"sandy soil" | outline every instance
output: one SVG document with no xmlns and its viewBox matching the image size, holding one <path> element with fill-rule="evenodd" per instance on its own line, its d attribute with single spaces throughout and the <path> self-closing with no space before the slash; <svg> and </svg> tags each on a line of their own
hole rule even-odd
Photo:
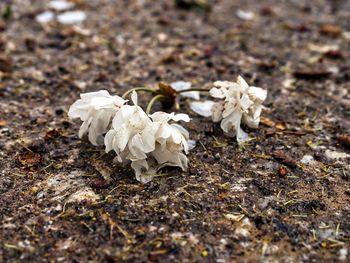
<svg viewBox="0 0 350 263">
<path fill-rule="evenodd" d="M 42 25 L 35 21 L 35 16 L 48 9 L 44 1 L 15 0 L 1 2 L 2 17 L 0 27 L 0 262 L 9 262 L 302 262 L 349 262 L 350 212 L 350 117 L 350 2 L 345 0 L 245 1 L 227 0 L 209 1 L 212 10 L 178 8 L 171 0 L 153 1 L 75 0 L 76 8 L 87 13 L 87 18 L 80 26 L 65 26 L 54 22 Z M 251 84 L 269 90 L 261 126 L 256 130 L 244 128 L 253 139 L 243 147 L 239 147 L 234 139 L 225 136 L 218 125 L 191 112 L 186 100 L 181 100 L 181 112 L 189 113 L 193 120 L 187 127 L 198 146 L 189 154 L 190 166 L 188 173 L 177 169 L 165 169 L 163 174 L 145 186 L 137 182 L 130 168 L 112 162 L 113 156 L 77 137 L 80 122 L 68 120 L 67 109 L 84 92 L 106 89 L 119 95 L 130 88 L 142 85 L 156 86 L 159 81 L 191 80 L 193 87 L 210 88 L 214 80 L 234 80 L 239 73 Z M 238 10 L 253 12 L 253 19 L 245 20 L 237 15 Z M 143 96 L 140 104 L 145 106 L 149 97 Z"/>
</svg>

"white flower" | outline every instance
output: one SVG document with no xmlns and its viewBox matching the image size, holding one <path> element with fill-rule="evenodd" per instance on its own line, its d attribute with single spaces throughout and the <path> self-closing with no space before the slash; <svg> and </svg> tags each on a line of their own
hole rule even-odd
<svg viewBox="0 0 350 263">
<path fill-rule="evenodd" d="M 248 139 L 248 135 L 240 128 L 241 121 L 251 128 L 257 128 L 260 120 L 260 116 L 262 108 L 262 102 L 266 99 L 267 91 L 257 87 L 250 87 L 240 75 L 236 81 L 238 82 L 218 81 L 214 82 L 214 86 L 210 91 L 211 96 L 216 98 L 225 99 L 214 104 L 212 108 L 212 117 L 213 121 L 217 122 L 221 121 L 221 128 L 227 133 L 232 136 L 236 136 L 238 143 L 240 143 Z"/>
<path fill-rule="evenodd" d="M 136 179 L 144 183 L 151 181 L 156 176 L 156 172 L 163 167 L 168 166 L 173 166 L 180 167 L 184 172 L 188 166 L 188 160 L 186 156 L 190 147 L 194 145 L 189 140 L 189 132 L 181 126 L 175 123 L 169 124 L 169 120 L 176 122 L 181 120 L 187 122 L 191 119 L 187 114 L 177 114 L 171 113 L 157 112 L 149 116 L 153 121 L 151 125 L 145 128 L 137 137 L 141 138 L 134 141 L 137 142 L 133 146 L 145 152 L 144 145 L 145 140 L 141 139 L 143 137 L 148 138 L 152 143 L 155 142 L 153 150 L 149 152 L 147 159 L 133 161 L 131 165 L 134 170 L 136 175 Z M 140 145 L 142 147 L 138 147 L 136 144 Z"/>
<path fill-rule="evenodd" d="M 112 122 L 112 129 L 106 134 L 105 139 L 106 152 L 113 150 L 116 152 L 118 161 L 123 162 L 126 160 L 138 160 L 147 158 L 146 154 L 154 149 L 155 142 L 153 136 L 149 136 L 149 132 L 153 132 L 151 127 L 152 121 L 143 110 L 142 108 L 137 105 L 137 97 L 136 92 L 133 92 L 132 99 L 135 105 L 134 106 L 128 105 L 123 105 L 115 115 Z"/>
<path fill-rule="evenodd" d="M 189 136 L 188 132 L 181 126 L 177 124 L 168 122 L 186 121 L 190 120 L 187 114 L 180 114 L 157 112 L 149 116 L 137 105 L 137 97 L 135 92 L 132 97 L 135 106 L 123 105 L 114 117 L 112 124 L 112 129 L 106 134 L 105 138 L 106 152 L 113 150 L 117 153 L 117 160 L 122 163 L 130 160 L 131 166 L 135 173 L 136 179 L 144 183 L 151 181 L 154 177 L 159 169 L 165 166 L 176 166 L 182 168 L 183 170 L 187 169 L 188 160 L 185 154 L 187 154 L 191 144 L 188 140 Z"/>
<path fill-rule="evenodd" d="M 169 121 L 176 121 L 174 122 L 183 121 L 188 122 L 191 120 L 187 114 L 177 114 L 171 113 L 157 112 L 149 116 L 154 120 L 154 124 L 158 126 L 157 132 L 155 134 L 156 143 L 157 143 L 155 151 L 152 154 L 156 159 L 159 164 L 163 166 L 167 165 L 174 166 L 180 166 L 184 171 L 187 167 L 187 158 L 182 152 L 184 151 L 187 155 L 189 148 L 188 142 L 189 138 L 189 134 L 187 130 L 180 125 L 175 123 L 169 124 Z"/>
<path fill-rule="evenodd" d="M 72 104 L 67 115 L 71 118 L 80 118 L 83 122 L 80 128 L 79 133 L 79 138 L 83 137 L 88 132 L 88 137 L 90 142 L 94 145 L 103 145 L 103 134 L 108 131 L 110 124 L 112 119 L 115 114 L 126 101 L 118 96 L 111 96 L 106 90 L 102 90 L 97 92 L 84 93 L 80 95 L 81 99 L 77 100 L 74 104 Z"/>
</svg>

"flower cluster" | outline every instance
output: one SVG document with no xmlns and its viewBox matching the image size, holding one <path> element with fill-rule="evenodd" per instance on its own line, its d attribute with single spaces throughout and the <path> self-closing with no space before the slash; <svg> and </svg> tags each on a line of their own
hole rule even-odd
<svg viewBox="0 0 350 263">
<path fill-rule="evenodd" d="M 189 149 L 189 134 L 187 130 L 174 122 L 183 121 L 188 122 L 190 119 L 187 114 L 179 114 L 160 112 L 153 113 L 152 115 L 147 115 L 140 106 L 137 105 L 137 95 L 134 91 L 131 97 L 134 105 L 130 105 L 126 104 L 127 101 L 118 96 L 112 96 L 106 91 L 81 94 L 81 99 L 75 102 L 71 107 L 68 114 L 71 118 L 80 118 L 83 122 L 79 132 L 80 137 L 88 133 L 88 138 L 92 144 L 97 145 L 104 143 L 107 152 L 114 151 L 117 155 L 116 160 L 122 163 L 130 161 L 137 180 L 146 183 L 153 179 L 159 169 L 165 166 L 176 166 L 186 170 L 188 165 L 188 160 L 185 154 L 187 154 Z"/>
<path fill-rule="evenodd" d="M 191 102 L 191 109 L 200 115 L 207 117 L 211 116 L 214 122 L 221 122 L 221 129 L 230 136 L 235 136 L 239 144 L 240 144 L 248 139 L 248 134 L 241 129 L 241 122 L 251 128 L 258 128 L 260 120 L 260 116 L 262 109 L 262 104 L 267 96 L 267 91 L 258 87 L 249 86 L 245 80 L 239 75 L 236 82 L 226 81 L 218 81 L 214 82 L 214 86 L 209 92 L 212 97 L 222 100 L 215 102 L 209 100 L 202 102 Z"/>
<path fill-rule="evenodd" d="M 160 82 L 158 90 L 142 87 L 127 91 L 124 96 L 131 94 L 132 106 L 122 97 L 110 95 L 106 90 L 81 94 L 81 99 L 77 100 L 70 108 L 68 114 L 72 118 L 80 118 L 83 122 L 79 131 L 79 137 L 87 135 L 90 142 L 94 145 L 104 145 L 106 152 L 114 151 L 117 155 L 115 159 L 121 163 L 130 163 L 136 175 L 136 179 L 143 183 L 147 183 L 154 178 L 159 170 L 165 166 L 171 166 L 180 167 L 184 172 L 188 166 L 188 159 L 186 155 L 193 146 L 193 141 L 189 140 L 189 134 L 187 130 L 176 122 L 180 121 L 189 122 L 191 118 L 186 114 L 180 114 L 160 112 L 149 114 L 152 105 L 157 99 L 165 106 L 173 105 L 177 94 L 194 100 L 190 105 L 192 110 L 202 116 L 211 117 L 214 122 L 219 122 L 223 131 L 231 136 L 235 136 L 239 144 L 248 139 L 248 134 L 241 129 L 241 122 L 251 128 L 258 128 L 263 101 L 267 98 L 267 91 L 261 88 L 249 86 L 240 75 L 236 82 L 224 81 L 215 81 L 211 90 L 202 90 L 192 89 L 190 82 L 179 81 L 169 84 Z M 148 106 L 146 112 L 138 105 L 136 90 L 150 92 L 154 96 Z M 199 91 L 208 91 L 213 98 L 220 99 L 219 101 L 200 101 Z"/>
<path fill-rule="evenodd" d="M 267 91 L 258 87 L 249 86 L 243 78 L 239 76 L 236 82 L 222 81 L 218 81 L 214 82 L 214 86 L 210 91 L 210 95 L 215 98 L 224 99 L 221 101 L 215 103 L 212 107 L 212 118 L 215 123 L 221 121 L 221 127 L 223 131 L 232 136 L 236 136 L 238 142 L 240 143 L 248 139 L 248 134 L 243 131 L 240 126 L 242 122 L 251 128 L 257 128 L 259 124 L 262 107 L 262 102 L 266 99 Z"/>
<path fill-rule="evenodd" d="M 89 141 L 94 145 L 103 145 L 103 134 L 107 132 L 109 128 L 112 119 L 116 113 L 127 101 L 118 96 L 112 96 L 105 90 L 101 90 L 101 91 L 82 94 L 80 95 L 81 99 L 77 100 L 70 108 L 68 114 L 69 118 L 80 118 L 83 122 L 80 128 L 79 132 L 79 136 L 81 139 L 84 135 L 88 134 Z"/>
</svg>

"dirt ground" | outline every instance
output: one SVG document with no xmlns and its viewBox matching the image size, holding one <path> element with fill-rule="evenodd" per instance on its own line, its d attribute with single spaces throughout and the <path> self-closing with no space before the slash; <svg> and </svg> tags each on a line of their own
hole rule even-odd
<svg viewBox="0 0 350 263">
<path fill-rule="evenodd" d="M 179 7 L 171 0 L 153 1 L 75 0 L 76 8 L 88 14 L 86 19 L 80 26 L 68 26 L 53 22 L 42 25 L 35 21 L 35 16 L 48 9 L 45 1 L 15 0 L 1 1 L 0 48 L 0 262 L 275 262 L 350 262 L 350 59 L 350 0 L 279 1 L 225 0 L 208 1 L 212 9 Z M 193 121 L 185 126 L 198 145 L 189 153 L 190 167 L 187 173 L 176 169 L 165 169 L 161 175 L 146 185 L 137 182 L 131 169 L 112 162 L 114 155 L 104 153 L 103 147 L 94 147 L 77 136 L 80 122 L 68 120 L 67 113 L 69 106 L 84 92 L 106 89 L 112 93 L 120 95 L 129 88 L 146 85 L 155 87 L 159 81 L 191 81 L 194 88 L 210 88 L 214 80 L 234 80 L 239 73 L 251 84 L 269 90 L 260 128 L 255 130 L 244 127 L 253 140 L 239 148 L 234 139 L 225 136 L 218 125 L 191 112 L 187 100 L 181 100 L 181 111 L 189 114 Z M 147 96 L 141 96 L 141 105 L 146 106 Z"/>
</svg>

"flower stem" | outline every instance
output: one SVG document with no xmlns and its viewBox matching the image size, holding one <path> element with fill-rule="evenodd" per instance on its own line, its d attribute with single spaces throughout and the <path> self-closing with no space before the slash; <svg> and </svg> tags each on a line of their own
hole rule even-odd
<svg viewBox="0 0 350 263">
<path fill-rule="evenodd" d="M 159 94 L 155 96 L 150 100 L 150 101 L 147 107 L 146 112 L 147 115 L 151 113 L 150 112 L 153 106 L 156 101 L 161 99 L 163 98 L 167 98 L 163 95 Z"/>
<path fill-rule="evenodd" d="M 189 89 L 183 89 L 185 90 L 176 91 L 176 93 L 179 93 L 177 94 L 181 93 L 193 91 L 205 92 L 209 92 L 209 90 L 207 89 L 191 88 Z"/>
<path fill-rule="evenodd" d="M 143 87 L 136 87 L 138 88 L 134 88 L 126 91 L 122 96 L 123 99 L 125 99 L 128 95 L 134 91 L 139 92 L 137 91 L 142 91 L 149 92 L 154 94 L 155 92 L 155 90 L 151 88 Z"/>
</svg>

